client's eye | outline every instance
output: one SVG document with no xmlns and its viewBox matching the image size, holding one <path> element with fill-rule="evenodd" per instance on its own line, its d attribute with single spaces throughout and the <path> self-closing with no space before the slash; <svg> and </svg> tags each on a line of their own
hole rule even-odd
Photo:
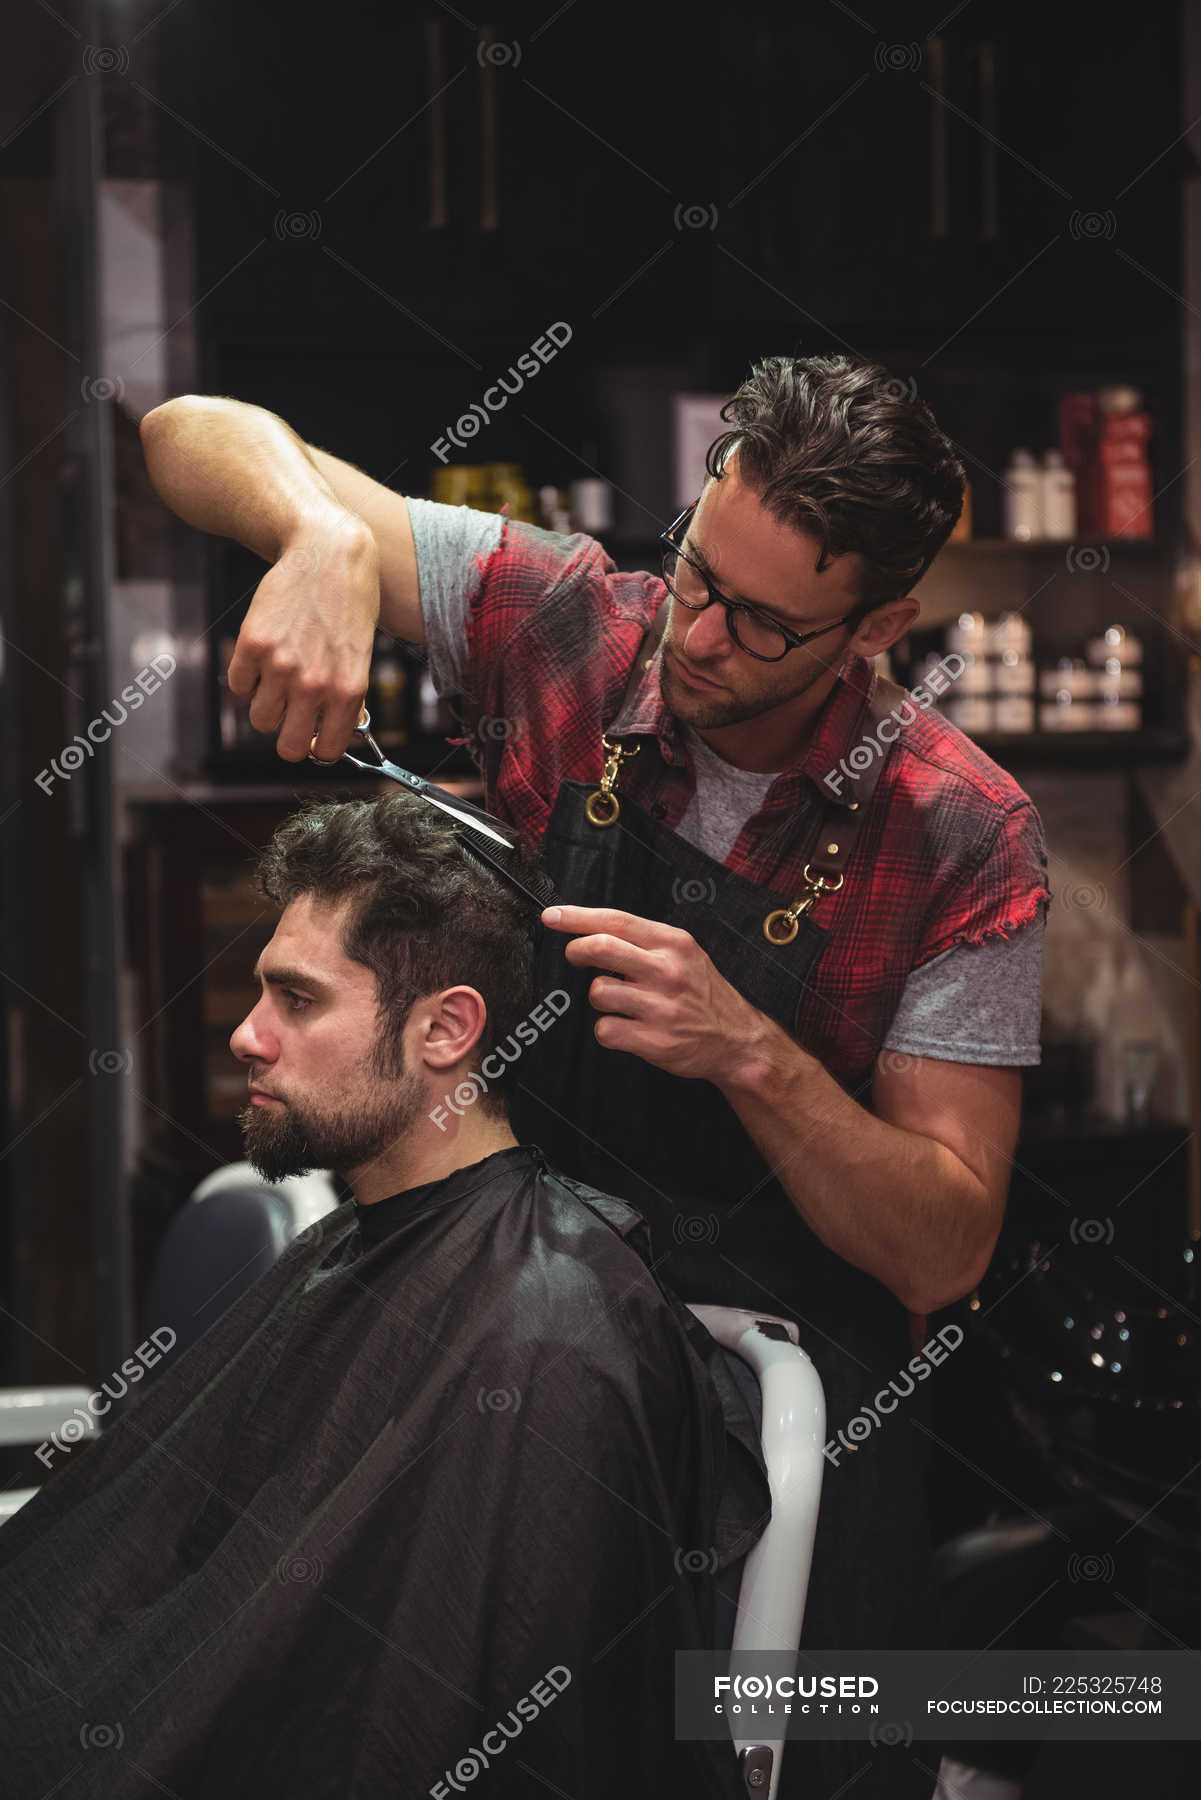
<svg viewBox="0 0 1201 1800">
<path fill-rule="evenodd" d="M 310 999 L 298 994 L 293 990 L 285 988 L 281 990 L 284 994 L 289 1004 L 289 1010 L 293 1012 L 301 1012 L 313 1003 Z"/>
</svg>

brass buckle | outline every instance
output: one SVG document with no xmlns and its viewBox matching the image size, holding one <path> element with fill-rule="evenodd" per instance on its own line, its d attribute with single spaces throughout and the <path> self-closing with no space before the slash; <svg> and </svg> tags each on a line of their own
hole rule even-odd
<svg viewBox="0 0 1201 1800">
<path fill-rule="evenodd" d="M 844 884 L 845 873 L 840 871 L 835 882 L 831 882 L 823 875 L 814 875 L 808 862 L 802 873 L 808 891 L 802 898 L 786 909 L 777 909 L 768 914 L 763 921 L 763 933 L 769 942 L 778 946 L 785 946 L 793 941 L 797 935 L 799 919 L 809 912 L 823 892 L 838 892 Z"/>
<path fill-rule="evenodd" d="M 622 760 L 640 753 L 641 745 L 629 748 L 610 741 L 607 736 L 602 735 L 602 744 L 606 753 L 600 788 L 589 796 L 585 804 L 585 813 L 591 823 L 599 827 L 606 827 L 616 823 L 620 813 L 620 803 L 613 789 Z"/>
</svg>

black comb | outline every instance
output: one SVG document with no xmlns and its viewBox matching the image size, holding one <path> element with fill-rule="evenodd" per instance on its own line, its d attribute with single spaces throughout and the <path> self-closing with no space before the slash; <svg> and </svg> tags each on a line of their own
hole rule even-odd
<svg viewBox="0 0 1201 1800">
<path fill-rule="evenodd" d="M 499 847 L 472 827 L 465 825 L 455 831 L 454 835 L 462 847 L 495 874 L 530 900 L 541 910 L 557 903 L 557 896 L 551 879 L 540 869 L 527 867 L 529 886 L 524 883 L 503 864 L 503 853 L 497 854 Z"/>
</svg>

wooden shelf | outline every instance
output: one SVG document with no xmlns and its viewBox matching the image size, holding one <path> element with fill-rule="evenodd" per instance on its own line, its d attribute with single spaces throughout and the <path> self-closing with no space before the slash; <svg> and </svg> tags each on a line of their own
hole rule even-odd
<svg viewBox="0 0 1201 1800">
<path fill-rule="evenodd" d="M 225 804 L 283 806 L 292 795 L 317 796 L 342 789 L 342 776 L 333 781 L 301 776 L 274 775 L 273 770 L 267 779 L 262 771 L 258 780 L 248 771 L 246 779 L 177 780 L 172 783 L 124 784 L 119 791 L 120 803 L 135 807 L 154 805 L 173 807 L 194 804 L 218 809 Z M 468 798 L 476 798 L 483 793 L 483 783 L 474 770 L 468 775 L 439 771 L 435 785 Z M 378 795 L 398 785 L 382 773 L 373 781 L 346 766 L 347 780 L 353 775 L 356 783 L 366 783 L 364 792 Z"/>
<path fill-rule="evenodd" d="M 217 751 L 210 756 L 205 772 L 215 787 L 251 784 L 261 788 L 274 782 L 289 787 L 302 786 L 320 790 L 350 779 L 361 782 L 365 774 L 347 761 L 322 769 L 306 759 L 291 764 L 278 755 L 273 745 L 265 741 L 261 749 L 255 746 Z M 466 749 L 435 738 L 415 738 L 407 745 L 393 749 L 380 745 L 386 756 L 409 771 L 440 783 L 478 778 L 478 773 Z"/>
<path fill-rule="evenodd" d="M 982 733 L 966 735 L 1001 766 L 1044 764 L 1059 767 L 1107 767 L 1143 763 L 1181 760 L 1189 754 L 1190 740 L 1184 725 L 1178 727 L 1154 727 L 1133 731 L 1034 731 L 1022 733 Z"/>
</svg>

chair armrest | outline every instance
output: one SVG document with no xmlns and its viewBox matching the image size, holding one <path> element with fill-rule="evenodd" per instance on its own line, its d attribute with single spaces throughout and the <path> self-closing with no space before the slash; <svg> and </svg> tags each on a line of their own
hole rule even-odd
<svg viewBox="0 0 1201 1800">
<path fill-rule="evenodd" d="M 72 1442 L 86 1436 L 99 1435 L 99 1423 L 86 1404 L 93 1390 L 80 1386 L 48 1386 L 0 1389 L 0 1446 L 40 1445 L 69 1420 L 73 1420 Z"/>
<path fill-rule="evenodd" d="M 800 1638 L 812 1560 L 824 1466 L 826 1408 L 820 1376 L 801 1346 L 796 1323 L 769 1314 L 691 1303 L 689 1308 L 722 1348 L 749 1364 L 759 1383 L 762 1398 L 761 1441 L 772 1499 L 772 1519 L 744 1563 L 731 1653 L 781 1651 L 796 1655 Z M 762 1792 L 765 1800 L 776 1800 L 786 1740 L 771 1726 L 772 1735 L 745 1736 L 733 1717 L 728 1724 L 746 1791 Z"/>
<path fill-rule="evenodd" d="M 762 1394 L 761 1440 L 772 1498 L 772 1519 L 747 1558 L 743 1573 L 732 1654 L 747 1650 L 795 1652 L 799 1643 L 809 1579 L 824 1467 L 825 1405 L 821 1379 L 806 1352 L 800 1347 L 794 1322 L 741 1309 L 694 1304 L 689 1308 L 722 1347 L 743 1359 L 755 1372 Z"/>
</svg>

